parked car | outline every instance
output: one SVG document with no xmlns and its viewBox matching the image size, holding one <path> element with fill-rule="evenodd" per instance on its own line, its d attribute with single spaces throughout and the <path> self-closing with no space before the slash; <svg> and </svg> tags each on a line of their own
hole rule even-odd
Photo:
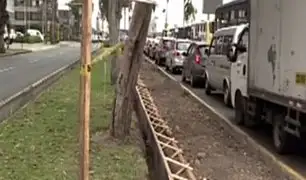
<svg viewBox="0 0 306 180">
<path fill-rule="evenodd" d="M 41 41 L 44 41 L 44 36 L 39 30 L 35 29 L 27 29 L 26 34 L 31 35 L 29 36 L 34 36 L 39 37 Z"/>
<path fill-rule="evenodd" d="M 208 59 L 206 69 L 205 82 L 206 94 L 210 94 L 212 90 L 222 91 L 224 95 L 224 103 L 228 106 L 232 107 L 231 96 L 231 84 L 230 80 L 231 68 L 231 63 L 228 59 L 230 52 L 234 52 L 233 45 L 238 43 L 238 40 L 242 32 L 248 24 L 243 24 L 241 25 L 228 27 L 219 29 L 214 34 L 211 44 L 210 48 L 206 52 Z"/>
<path fill-rule="evenodd" d="M 205 42 L 193 42 L 189 46 L 187 51 L 182 53 L 183 56 L 185 56 L 185 59 L 183 63 L 182 76 L 182 81 L 184 82 L 189 81 L 192 87 L 196 87 L 203 84 L 204 86 L 205 74 L 205 70 L 207 62 L 207 57 L 205 54 L 209 45 Z"/>
<path fill-rule="evenodd" d="M 151 45 L 152 47 L 151 43 L 152 39 L 150 38 L 149 37 L 146 41 L 144 48 L 144 54 L 147 55 L 149 54 L 149 51 Z"/>
<path fill-rule="evenodd" d="M 155 56 L 158 44 L 156 39 L 154 39 L 151 43 L 151 45 L 149 49 L 149 55 L 148 56 L 153 60 L 155 60 Z"/>
<path fill-rule="evenodd" d="M 165 64 L 166 70 L 170 70 L 171 73 L 181 72 L 183 66 L 183 62 L 185 58 L 182 54 L 184 52 L 186 52 L 191 43 L 191 41 L 187 39 L 176 39 L 175 41 L 174 48 L 168 52 L 166 56 L 166 60 Z"/>
<path fill-rule="evenodd" d="M 159 40 L 158 45 L 156 48 L 155 57 L 154 55 L 155 63 L 158 65 L 164 65 L 166 60 L 166 56 L 168 52 L 172 50 L 174 47 L 174 45 L 175 39 L 171 37 L 163 37 Z"/>
</svg>

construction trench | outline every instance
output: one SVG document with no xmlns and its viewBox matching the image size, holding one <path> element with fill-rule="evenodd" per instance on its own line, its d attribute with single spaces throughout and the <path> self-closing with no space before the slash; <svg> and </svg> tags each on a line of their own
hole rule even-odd
<svg viewBox="0 0 306 180">
<path fill-rule="evenodd" d="M 182 149 L 178 147 L 178 143 L 176 139 L 172 137 L 172 132 L 166 121 L 162 119 L 150 93 L 148 89 L 141 79 L 142 78 L 138 78 L 138 83 L 136 87 L 136 99 L 135 110 L 137 117 L 140 130 L 145 146 L 145 153 L 148 167 L 149 171 L 149 178 L 152 180 L 197 180 L 193 172 L 193 168 L 187 162 L 184 158 Z"/>
</svg>

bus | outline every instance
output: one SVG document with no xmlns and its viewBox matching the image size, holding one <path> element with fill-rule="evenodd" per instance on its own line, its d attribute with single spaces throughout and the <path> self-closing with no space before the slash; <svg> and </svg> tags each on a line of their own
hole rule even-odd
<svg viewBox="0 0 306 180">
<path fill-rule="evenodd" d="M 249 20 L 250 8 L 250 0 L 237 0 L 220 6 L 218 7 L 217 8 L 215 12 L 215 25 L 214 30 L 216 30 L 225 27 L 242 24 L 247 23 Z"/>
</svg>

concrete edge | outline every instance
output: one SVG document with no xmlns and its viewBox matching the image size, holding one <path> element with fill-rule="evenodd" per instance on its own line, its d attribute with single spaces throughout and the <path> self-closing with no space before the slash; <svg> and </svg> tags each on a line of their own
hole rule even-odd
<svg viewBox="0 0 306 180">
<path fill-rule="evenodd" d="M 30 53 L 34 51 L 29 50 L 25 50 L 23 51 L 17 52 L 9 54 L 1 55 L 0 53 L 0 58 L 5 57 L 13 56 L 17 55 Z"/>
<path fill-rule="evenodd" d="M 183 84 L 168 73 L 162 68 L 158 66 L 148 58 L 146 57 L 145 56 L 145 60 L 156 67 L 160 72 L 170 79 L 176 82 L 180 85 L 182 89 L 190 95 L 197 101 L 201 104 L 203 105 L 216 115 L 222 120 L 221 123 L 225 126 L 233 130 L 232 133 L 235 137 L 237 139 L 239 139 L 246 142 L 252 146 L 255 150 L 256 153 L 264 157 L 263 159 L 265 163 L 275 165 L 279 167 L 282 171 L 291 177 L 295 178 L 297 180 L 306 180 L 306 177 L 299 173 L 282 161 L 267 149 L 263 146 L 259 144 L 249 135 L 242 130 L 237 126 L 231 122 L 231 120 L 227 118 L 222 114 L 220 113 L 190 90 Z"/>
<path fill-rule="evenodd" d="M 60 78 L 75 68 L 80 63 L 79 59 L 71 63 L 58 69 L 51 73 L 47 75 L 30 85 L 26 87 L 20 91 L 5 99 L 1 101 L 0 102 L 0 123 L 8 118 L 21 108 L 24 107 L 30 102 L 36 98 L 49 87 L 53 84 Z M 93 52 L 93 57 L 95 58 L 94 52 L 95 53 L 96 53 L 101 49 L 99 48 L 98 50 Z"/>
</svg>

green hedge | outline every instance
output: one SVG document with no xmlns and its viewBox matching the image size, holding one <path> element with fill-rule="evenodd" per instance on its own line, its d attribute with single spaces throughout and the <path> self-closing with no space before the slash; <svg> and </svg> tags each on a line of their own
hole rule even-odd
<svg viewBox="0 0 306 180">
<path fill-rule="evenodd" d="M 14 41 L 14 42 L 23 43 L 30 43 L 28 44 L 40 43 L 42 42 L 41 38 L 39 36 L 35 36 L 25 35 L 24 37 L 20 36 L 17 36 L 15 40 Z"/>
</svg>

